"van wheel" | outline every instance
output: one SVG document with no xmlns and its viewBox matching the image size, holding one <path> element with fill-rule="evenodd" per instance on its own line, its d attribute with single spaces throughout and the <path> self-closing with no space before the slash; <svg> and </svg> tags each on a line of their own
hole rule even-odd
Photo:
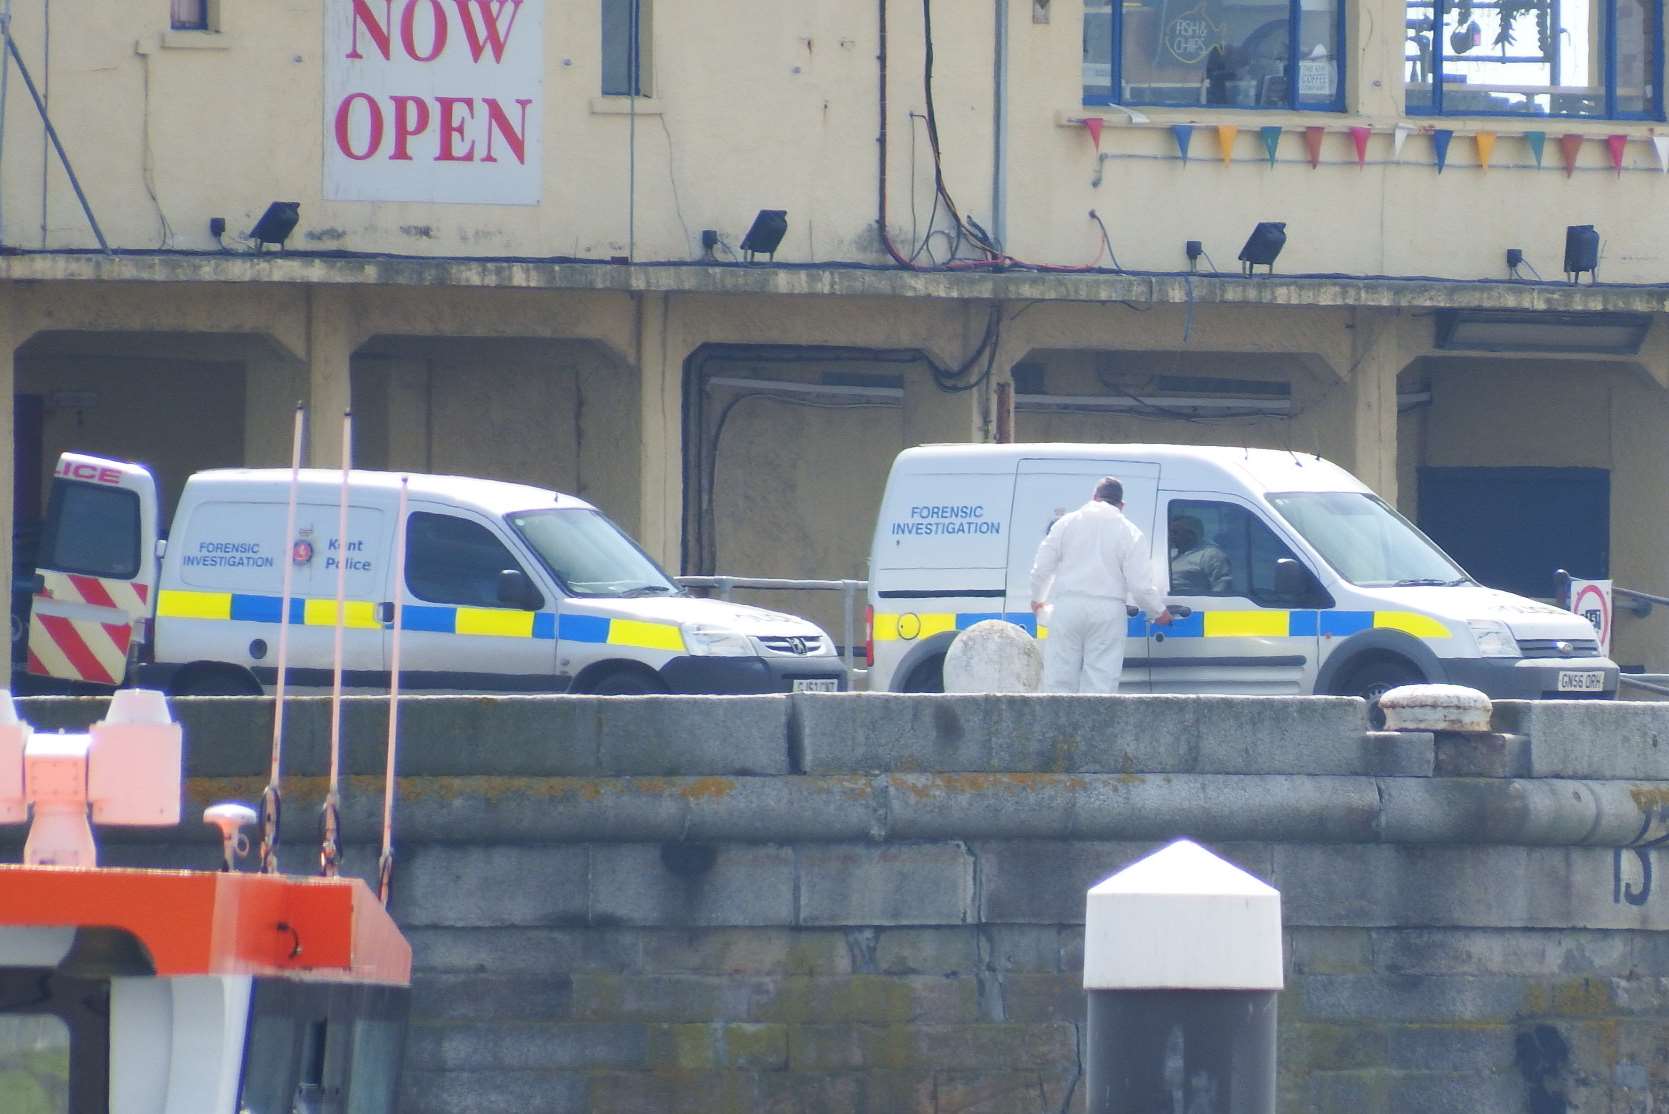
<svg viewBox="0 0 1669 1114">
<path fill-rule="evenodd" d="M 902 691 L 909 693 L 944 693 L 943 671 L 944 657 L 940 655 L 920 664 L 911 671 Z"/>
<path fill-rule="evenodd" d="M 597 695 L 647 695 L 666 694 L 668 690 L 659 681 L 637 671 L 622 670 L 607 674 L 589 688 L 590 693 Z"/>
<path fill-rule="evenodd" d="M 231 671 L 217 669 L 190 672 L 177 679 L 170 688 L 170 694 L 174 696 L 262 696 L 260 685 L 248 677 Z"/>
<path fill-rule="evenodd" d="M 1365 666 L 1353 674 L 1342 688 L 1341 695 L 1359 696 L 1369 703 L 1368 713 L 1370 726 L 1377 730 L 1384 727 L 1384 716 L 1379 706 L 1379 698 L 1392 689 L 1400 686 L 1423 683 L 1425 678 L 1414 667 L 1400 661 L 1382 660 Z"/>
</svg>

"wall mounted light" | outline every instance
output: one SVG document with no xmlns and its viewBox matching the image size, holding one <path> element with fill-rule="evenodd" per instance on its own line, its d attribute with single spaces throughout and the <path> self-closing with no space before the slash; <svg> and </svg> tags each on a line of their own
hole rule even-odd
<svg viewBox="0 0 1669 1114">
<path fill-rule="evenodd" d="M 1564 270 L 1572 285 L 1576 285 L 1583 270 L 1589 272 L 1591 283 L 1597 281 L 1597 265 L 1599 250 L 1599 235 L 1593 225 L 1567 226 L 1564 259 Z"/>
<path fill-rule="evenodd" d="M 1274 262 L 1282 250 L 1286 241 L 1285 222 L 1264 221 L 1257 224 L 1238 257 L 1243 264 L 1243 273 L 1250 275 L 1256 265 L 1266 265 L 1272 275 Z"/>
<path fill-rule="evenodd" d="M 1434 347 L 1441 350 L 1463 350 L 1493 352 L 1582 353 L 1629 355 L 1638 353 L 1652 322 L 1649 314 L 1622 312 L 1573 312 L 1569 311 L 1479 310 L 1438 310 L 1435 316 Z"/>
<path fill-rule="evenodd" d="M 752 261 L 755 254 L 765 254 L 774 260 L 774 253 L 786 232 L 787 225 L 786 210 L 761 209 L 739 245 L 746 261 Z"/>
<path fill-rule="evenodd" d="M 1505 254 L 1508 279 L 1519 279 L 1518 269 L 1523 263 L 1523 251 L 1519 248 L 1507 248 Z"/>
<path fill-rule="evenodd" d="M 299 202 L 288 202 L 276 201 L 271 203 L 251 231 L 250 238 L 256 241 L 256 250 L 260 252 L 265 244 L 275 244 L 282 248 L 299 221 Z"/>
</svg>

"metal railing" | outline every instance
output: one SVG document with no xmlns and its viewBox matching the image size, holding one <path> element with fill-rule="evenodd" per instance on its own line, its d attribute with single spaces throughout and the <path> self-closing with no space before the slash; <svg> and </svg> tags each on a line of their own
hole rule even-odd
<svg viewBox="0 0 1669 1114">
<path fill-rule="evenodd" d="M 840 591 L 843 612 L 842 643 L 848 668 L 855 671 L 859 668 L 859 647 L 854 645 L 857 628 L 857 606 L 867 597 L 867 580 L 806 580 L 719 575 L 715 576 L 679 576 L 674 579 L 683 587 L 715 590 L 721 600 L 730 600 L 734 589 L 801 591 Z"/>
</svg>

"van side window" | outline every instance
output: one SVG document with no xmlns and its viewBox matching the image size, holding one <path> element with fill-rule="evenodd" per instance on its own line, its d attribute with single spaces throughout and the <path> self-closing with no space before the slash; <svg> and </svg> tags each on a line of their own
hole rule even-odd
<svg viewBox="0 0 1669 1114">
<path fill-rule="evenodd" d="M 101 577 L 129 579 L 137 575 L 140 568 L 140 500 L 137 493 L 126 489 L 60 481 L 52 486 L 46 523 L 37 561 L 38 568 Z"/>
<path fill-rule="evenodd" d="M 408 518 L 405 575 L 407 589 L 418 599 L 434 603 L 493 608 L 506 606 L 498 599 L 498 577 L 503 570 L 526 571 L 500 540 L 481 524 L 455 516 L 414 511 Z"/>
<path fill-rule="evenodd" d="M 1181 595 L 1243 597 L 1267 606 L 1283 606 L 1275 590 L 1275 561 L 1295 555 L 1252 511 L 1234 503 L 1200 500 L 1173 500 L 1169 505 L 1167 538 L 1171 593 Z"/>
</svg>

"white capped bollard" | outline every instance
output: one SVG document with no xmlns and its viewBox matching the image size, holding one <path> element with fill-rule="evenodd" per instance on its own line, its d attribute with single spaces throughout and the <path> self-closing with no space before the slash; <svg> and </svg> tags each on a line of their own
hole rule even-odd
<svg viewBox="0 0 1669 1114">
<path fill-rule="evenodd" d="M 957 636 L 946 653 L 943 668 L 944 691 L 954 693 L 1034 693 L 1040 690 L 1042 682 L 1042 655 L 1035 640 L 1016 624 L 1001 619 L 989 619 L 973 624 Z"/>
<path fill-rule="evenodd" d="M 1088 998 L 1087 1114 L 1148 1114 L 1159 1111 L 1193 1114 L 1275 1114 L 1277 995 L 1283 984 L 1280 897 L 1276 890 L 1188 840 L 1179 840 L 1103 881 L 1087 894 L 1084 983 Z"/>
</svg>

